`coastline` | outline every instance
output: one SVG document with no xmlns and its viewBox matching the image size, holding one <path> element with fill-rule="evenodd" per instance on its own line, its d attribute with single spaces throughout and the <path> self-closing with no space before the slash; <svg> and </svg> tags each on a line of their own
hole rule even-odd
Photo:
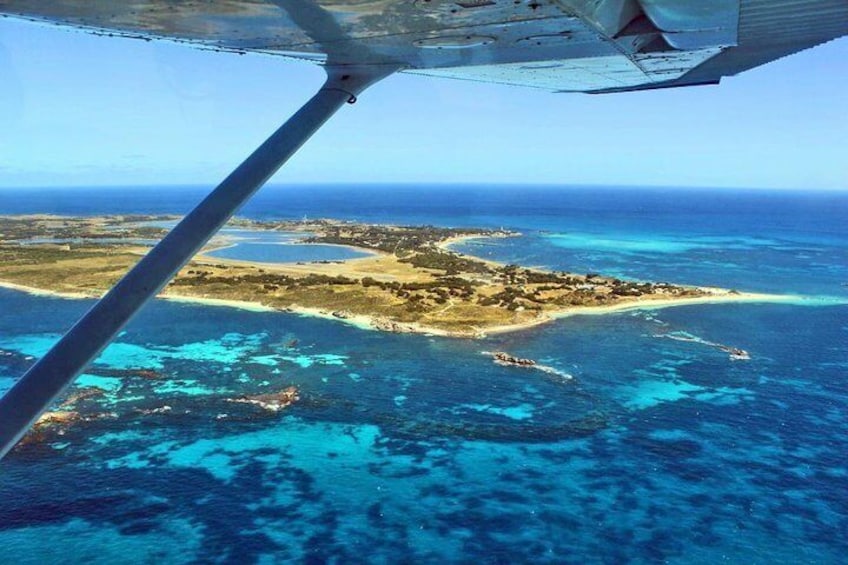
<svg viewBox="0 0 848 565">
<path fill-rule="evenodd" d="M 260 302 L 211 298 L 176 294 L 161 293 L 154 298 L 171 302 L 209 306 L 231 308 L 254 312 L 271 312 L 288 313 L 340 322 L 365 330 L 374 331 L 380 331 L 382 326 L 392 324 L 397 328 L 396 333 L 417 333 L 450 337 L 465 337 L 465 334 L 455 333 L 414 323 L 393 322 L 380 316 L 356 315 L 351 314 L 344 317 L 340 317 L 325 309 L 299 306 L 295 305 L 283 308 L 277 308 L 265 305 Z M 74 300 L 87 299 L 98 300 L 101 295 L 56 291 L 1 281 L 0 287 L 37 296 Z"/>
<path fill-rule="evenodd" d="M 293 305 L 283 308 L 277 308 L 253 301 L 232 300 L 163 293 L 155 298 L 173 302 L 209 306 L 233 308 L 253 312 L 273 312 L 288 313 L 340 322 L 363 330 L 374 331 L 388 331 L 394 333 L 412 333 L 444 337 L 480 339 L 489 336 L 525 330 L 565 318 L 584 315 L 606 315 L 638 310 L 655 310 L 673 307 L 691 305 L 737 303 L 803 303 L 806 299 L 802 296 L 744 292 L 732 293 L 718 289 L 704 289 L 716 293 L 711 295 L 681 298 L 635 300 L 613 305 L 570 307 L 541 314 L 537 318 L 523 322 L 476 328 L 472 331 L 452 331 L 423 325 L 413 322 L 396 322 L 381 316 L 332 312 L 326 309 Z M 8 282 L 0 281 L 0 287 L 35 295 L 67 299 L 95 299 L 99 296 L 76 293 L 47 290 Z"/>
<path fill-rule="evenodd" d="M 233 308 L 255 312 L 277 312 L 281 310 L 263 304 L 259 302 L 197 297 L 175 294 L 160 293 L 155 298 L 178 303 L 196 304 L 200 305 Z"/>
<path fill-rule="evenodd" d="M 304 316 L 325 319 L 343 323 L 366 331 L 389 331 L 393 333 L 412 333 L 450 337 L 467 337 L 466 335 L 437 328 L 429 327 L 417 323 L 403 322 L 395 322 L 381 316 L 373 316 L 361 314 L 345 314 L 343 318 L 325 309 L 294 305 L 277 311 L 293 313 Z"/>
<path fill-rule="evenodd" d="M 341 316 L 327 309 L 301 306 L 296 304 L 283 308 L 270 307 L 258 302 L 218 299 L 177 295 L 161 295 L 156 298 L 177 302 L 236 308 L 249 311 L 289 313 L 339 322 L 367 331 L 388 331 L 394 333 L 412 333 L 444 337 L 481 339 L 488 336 L 515 332 L 529 329 L 565 318 L 584 315 L 594 316 L 620 313 L 639 310 L 655 310 L 690 305 L 737 303 L 791 303 L 800 301 L 801 297 L 790 295 L 777 295 L 758 293 L 745 293 L 733 294 L 726 293 L 710 296 L 645 300 L 602 306 L 570 307 L 562 310 L 543 313 L 535 319 L 517 323 L 503 324 L 485 327 L 476 327 L 471 331 L 452 331 L 411 322 L 395 322 L 384 317 L 346 313 Z"/>
<path fill-rule="evenodd" d="M 0 280 L 0 288 L 4 288 L 27 293 L 36 296 L 42 296 L 58 298 L 78 300 L 83 299 L 97 299 L 101 295 L 89 294 L 78 292 L 54 291 L 4 281 Z"/>
<path fill-rule="evenodd" d="M 456 251 L 449 249 L 450 246 L 476 239 L 491 239 L 515 237 L 522 235 L 520 232 L 504 231 L 503 232 L 484 234 L 467 234 L 452 236 L 439 241 L 436 245 L 439 248 L 446 251 Z M 476 259 L 483 260 L 482 258 L 474 256 Z"/>
<path fill-rule="evenodd" d="M 578 316 L 592 316 L 621 313 L 630 311 L 645 310 L 658 310 L 668 308 L 691 305 L 738 303 L 799 303 L 803 301 L 804 297 L 792 295 L 741 292 L 732 294 L 727 291 L 723 291 L 712 295 L 678 298 L 636 300 L 612 305 L 572 307 L 546 313 L 538 319 L 521 323 L 493 326 L 484 330 L 485 334 L 500 334 L 523 330 L 560 319 Z"/>
<path fill-rule="evenodd" d="M 452 249 L 451 246 L 474 240 L 479 240 L 500 238 L 515 237 L 521 235 L 516 233 L 514 234 L 492 235 L 478 235 L 474 234 L 453 236 L 445 239 L 435 244 L 437 248 L 445 252 L 467 257 L 485 264 L 490 267 L 502 267 L 503 264 L 491 259 L 480 257 L 476 255 L 468 255 Z M 545 271 L 543 268 L 539 270 Z"/>
<path fill-rule="evenodd" d="M 476 338 L 528 329 L 562 318 L 583 315 L 598 315 L 690 305 L 730 303 L 794 303 L 802 305 L 846 304 L 837 297 L 811 297 L 736 291 L 720 288 L 625 281 L 596 274 L 580 275 L 505 264 L 449 250 L 451 246 L 467 241 L 518 236 L 517 232 L 473 233 L 456 229 L 420 228 L 347 224 L 343 233 L 330 231 L 329 240 L 342 242 L 324 244 L 365 252 L 367 256 L 336 261 L 270 262 L 212 257 L 208 253 L 238 245 L 245 238 L 228 234 L 214 238 L 185 268 L 177 282 L 164 288 L 156 298 L 178 302 L 262 312 L 282 312 L 332 320 L 366 330 L 466 338 Z M 0 281 L 0 287 L 35 295 L 71 299 L 97 299 L 110 285 L 146 251 L 144 247 L 122 246 L 120 259 L 112 260 L 114 248 L 94 246 L 78 263 L 66 254 L 70 249 L 48 247 L 35 258 L 45 264 L 46 276 L 34 276 L 32 267 L 15 270 L 17 255 L 11 254 L 10 282 Z M 70 226 L 73 232 L 90 229 L 85 221 Z M 403 246 L 401 256 L 379 250 Z M 70 259 L 70 273 L 54 269 Z"/>
<path fill-rule="evenodd" d="M 456 251 L 449 249 L 450 246 L 466 242 L 475 239 L 485 239 L 495 237 L 491 235 L 472 235 L 459 235 L 447 238 L 437 243 L 436 242 L 436 247 L 446 251 Z"/>
</svg>

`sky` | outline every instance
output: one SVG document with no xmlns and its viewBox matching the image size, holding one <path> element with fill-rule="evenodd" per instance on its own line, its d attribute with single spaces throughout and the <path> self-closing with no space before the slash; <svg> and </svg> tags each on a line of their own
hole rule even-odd
<svg viewBox="0 0 848 565">
<path fill-rule="evenodd" d="M 533 89 L 397 74 L 368 89 L 355 105 L 343 107 L 271 181 L 275 183 L 487 183 L 733 187 L 848 190 L 848 37 L 724 80 L 721 85 L 609 95 L 557 94 Z M 100 37 L 65 28 L 1 18 L 0 31 L 0 186 L 216 185 L 322 85 L 321 67 L 265 55 L 216 53 L 167 42 Z"/>
</svg>

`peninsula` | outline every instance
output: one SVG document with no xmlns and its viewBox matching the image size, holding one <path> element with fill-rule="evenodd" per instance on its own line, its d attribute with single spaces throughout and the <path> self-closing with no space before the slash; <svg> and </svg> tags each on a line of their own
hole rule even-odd
<svg viewBox="0 0 848 565">
<path fill-rule="evenodd" d="M 298 312 L 326 317 L 374 329 L 399 332 L 417 332 L 460 337 L 477 337 L 534 326 L 567 315 L 702 302 L 767 300 L 773 297 L 719 289 L 676 285 L 665 282 L 631 282 L 595 273 L 580 274 L 548 271 L 492 262 L 451 251 L 447 245 L 469 238 L 500 238 L 520 235 L 506 230 L 380 225 L 328 220 L 264 222 L 236 219 L 227 226 L 245 232 L 274 232 L 297 237 L 297 243 L 347 246 L 368 252 L 369 256 L 339 261 L 304 261 L 288 263 L 262 263 L 209 256 L 209 252 L 238 244 L 238 235 L 222 232 L 178 274 L 162 294 L 164 298 Z M 167 231 L 165 226 L 179 218 L 167 216 L 64 217 L 41 215 L 0 217 L 0 285 L 31 291 L 78 297 L 97 297 L 106 291 Z"/>
</svg>

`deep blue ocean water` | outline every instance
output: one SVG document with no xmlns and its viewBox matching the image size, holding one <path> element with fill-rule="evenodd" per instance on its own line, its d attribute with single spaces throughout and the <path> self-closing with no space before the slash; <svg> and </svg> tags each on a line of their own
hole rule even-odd
<svg viewBox="0 0 848 565">
<path fill-rule="evenodd" d="M 146 308 L 78 382 L 105 392 L 91 407 L 92 421 L 78 423 L 61 438 L 15 450 L 0 465 L 0 562 L 371 562 L 448 561 L 586 563 L 841 563 L 848 550 L 848 193 L 532 187 L 321 187 L 265 188 L 241 214 L 258 219 L 324 217 L 376 222 L 511 228 L 523 234 L 515 238 L 467 241 L 458 250 L 502 261 L 557 269 L 799 295 L 792 303 L 703 305 L 569 318 L 527 331 L 474 340 L 380 333 L 295 315 L 156 301 Z M 91 303 L 49 298 L 0 289 L 0 390 L 6 389 Z M 201 188 L 0 190 L 0 213 L 185 213 L 202 193 Z M 265 414 L 225 399 L 290 386 L 299 387 L 302 401 L 277 414 Z M 498 366 L 480 352 L 498 350 L 532 358 L 574 378 L 566 381 L 536 370 Z M 753 358 L 736 362 L 714 344 L 744 348 Z"/>
</svg>

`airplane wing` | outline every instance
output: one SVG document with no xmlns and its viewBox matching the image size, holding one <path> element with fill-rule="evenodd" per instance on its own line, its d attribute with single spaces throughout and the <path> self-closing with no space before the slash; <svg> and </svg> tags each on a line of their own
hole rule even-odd
<svg viewBox="0 0 848 565">
<path fill-rule="evenodd" d="M 350 64 L 394 64 L 411 73 L 533 87 L 557 91 L 610 92 L 710 83 L 848 33 L 848 2 L 841 0 L 215 0 L 208 1 L 138 0 L 115 2 L 99 0 L 0 0 L 0 14 L 39 20 L 105 34 L 116 34 L 144 39 L 163 38 L 218 50 L 268 53 L 321 63 Z"/>
</svg>

